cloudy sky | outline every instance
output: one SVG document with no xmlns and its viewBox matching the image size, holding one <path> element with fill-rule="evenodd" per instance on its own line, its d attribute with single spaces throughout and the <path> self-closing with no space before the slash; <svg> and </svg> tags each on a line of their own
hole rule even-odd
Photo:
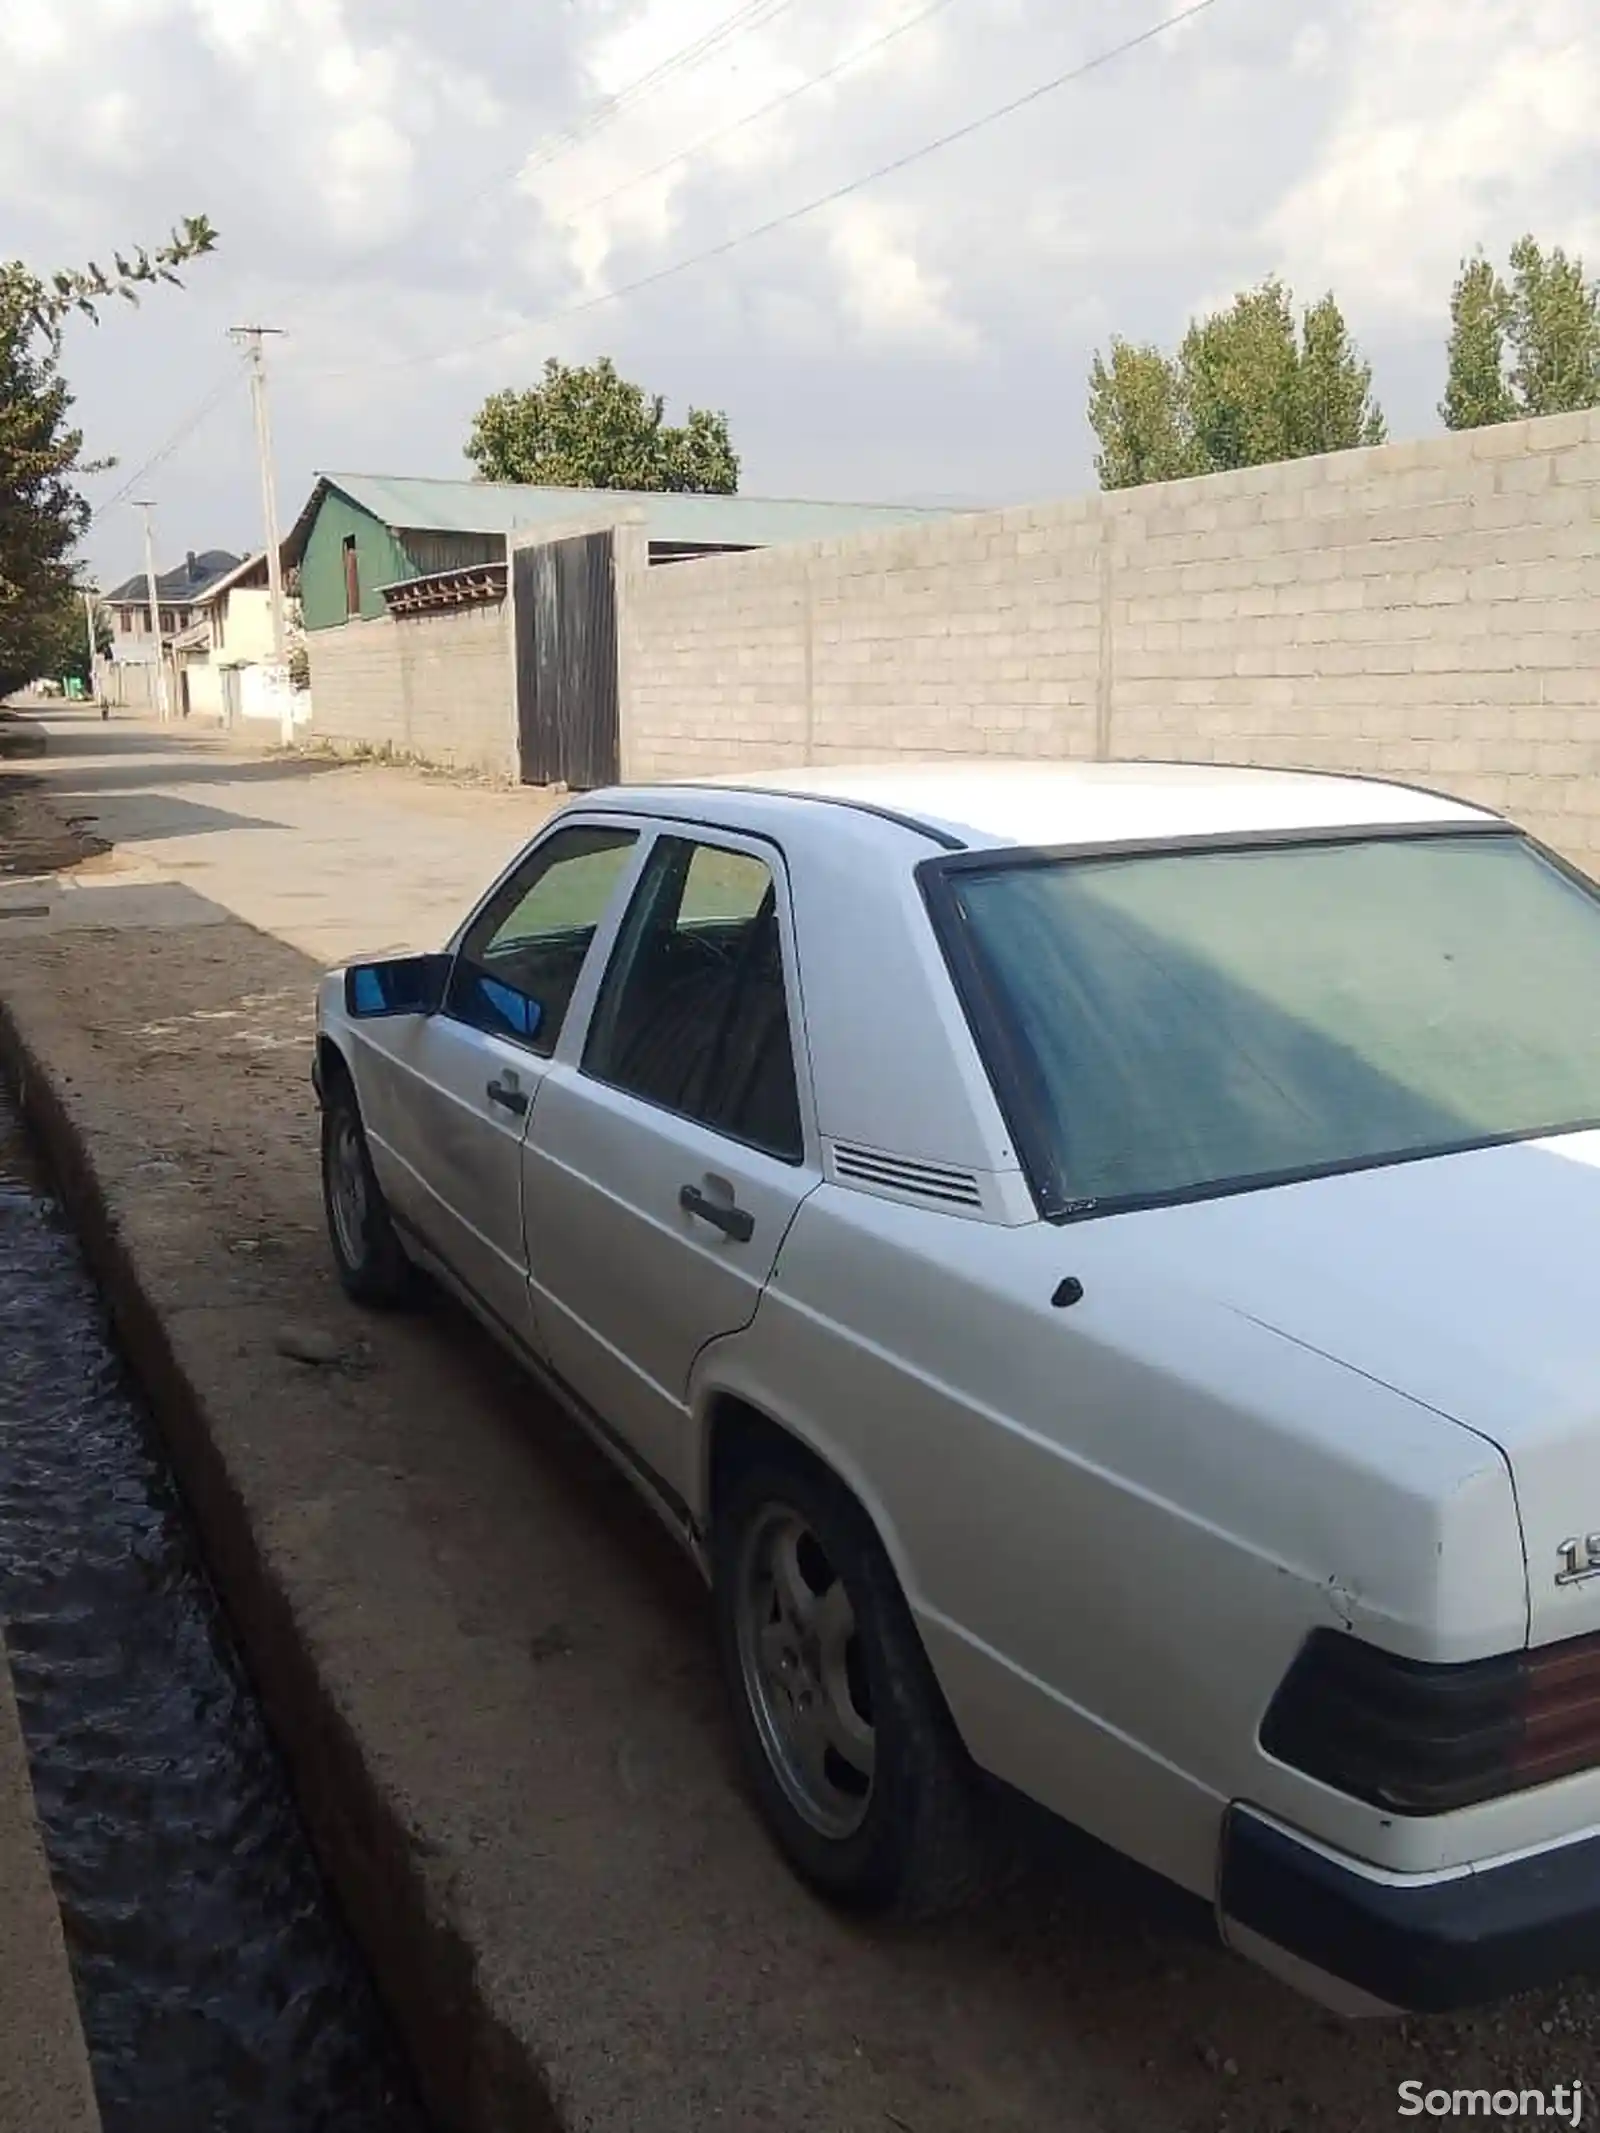
<svg viewBox="0 0 1600 2133">
<path fill-rule="evenodd" d="M 279 492 L 287 524 L 319 469 L 452 475 L 482 395 L 533 378 L 546 354 L 579 361 L 604 353 L 670 402 L 726 409 L 751 493 L 966 503 L 1064 494 L 1092 483 L 1085 367 L 1112 332 L 1171 343 L 1192 313 L 1275 269 L 1305 298 L 1333 286 L 1369 356 L 1395 436 L 1434 429 L 1450 279 L 1464 251 L 1504 248 L 1524 227 L 1600 258 L 1600 11 L 1591 0 L 1215 0 L 1169 31 L 882 179 L 827 197 L 1179 13 L 1184 0 L 396 0 L 0 0 L 0 250 L 51 267 L 160 237 L 183 213 L 209 214 L 222 240 L 186 287 L 71 332 L 68 359 L 90 448 L 122 463 L 91 486 L 103 501 L 206 409 L 138 486 L 156 499 L 162 566 L 190 547 L 248 547 L 260 539 L 249 406 L 226 329 L 247 320 L 286 330 L 271 346 Z M 96 520 L 89 554 L 106 582 L 139 566 L 137 517 L 121 504 Z"/>
</svg>

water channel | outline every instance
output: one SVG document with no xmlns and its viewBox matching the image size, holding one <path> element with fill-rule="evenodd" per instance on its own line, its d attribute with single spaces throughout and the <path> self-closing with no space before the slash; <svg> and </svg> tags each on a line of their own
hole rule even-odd
<svg viewBox="0 0 1600 2133">
<path fill-rule="evenodd" d="M 121 1364 L 91 1276 L 0 1088 L 0 1599 L 45 1838 L 63 1917 L 106 2133 L 423 2133 L 398 2048 L 311 1854 L 281 1763 L 215 1597 L 153 1425 Z"/>
</svg>

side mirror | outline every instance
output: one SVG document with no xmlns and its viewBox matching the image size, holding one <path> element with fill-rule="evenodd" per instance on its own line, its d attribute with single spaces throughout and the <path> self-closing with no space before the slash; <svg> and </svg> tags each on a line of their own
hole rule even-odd
<svg viewBox="0 0 1600 2133">
<path fill-rule="evenodd" d="M 345 975 L 345 1009 L 353 1019 L 401 1016 L 430 1016 L 441 1007 L 453 959 L 446 954 L 430 954 L 348 966 Z"/>
</svg>

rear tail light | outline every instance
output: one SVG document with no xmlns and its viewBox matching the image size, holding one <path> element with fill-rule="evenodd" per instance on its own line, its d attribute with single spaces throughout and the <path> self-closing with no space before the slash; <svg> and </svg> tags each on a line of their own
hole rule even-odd
<svg viewBox="0 0 1600 2133">
<path fill-rule="evenodd" d="M 1345 1793 L 1401 1815 L 1435 1815 L 1527 1788 L 1600 1764 L 1600 1635 L 1461 1664 L 1437 1664 L 1401 1658 L 1334 1630 L 1314 1631 L 1276 1694 L 1261 1729 L 1262 1747 L 1275 1758 Z"/>
</svg>

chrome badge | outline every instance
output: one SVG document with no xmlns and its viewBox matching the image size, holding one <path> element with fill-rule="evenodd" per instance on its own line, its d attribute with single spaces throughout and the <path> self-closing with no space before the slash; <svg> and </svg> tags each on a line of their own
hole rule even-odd
<svg viewBox="0 0 1600 2133">
<path fill-rule="evenodd" d="M 1580 1538 L 1572 1538 L 1562 1542 L 1556 1551 L 1560 1565 L 1554 1581 L 1560 1587 L 1600 1577 L 1600 1531 Z"/>
</svg>

